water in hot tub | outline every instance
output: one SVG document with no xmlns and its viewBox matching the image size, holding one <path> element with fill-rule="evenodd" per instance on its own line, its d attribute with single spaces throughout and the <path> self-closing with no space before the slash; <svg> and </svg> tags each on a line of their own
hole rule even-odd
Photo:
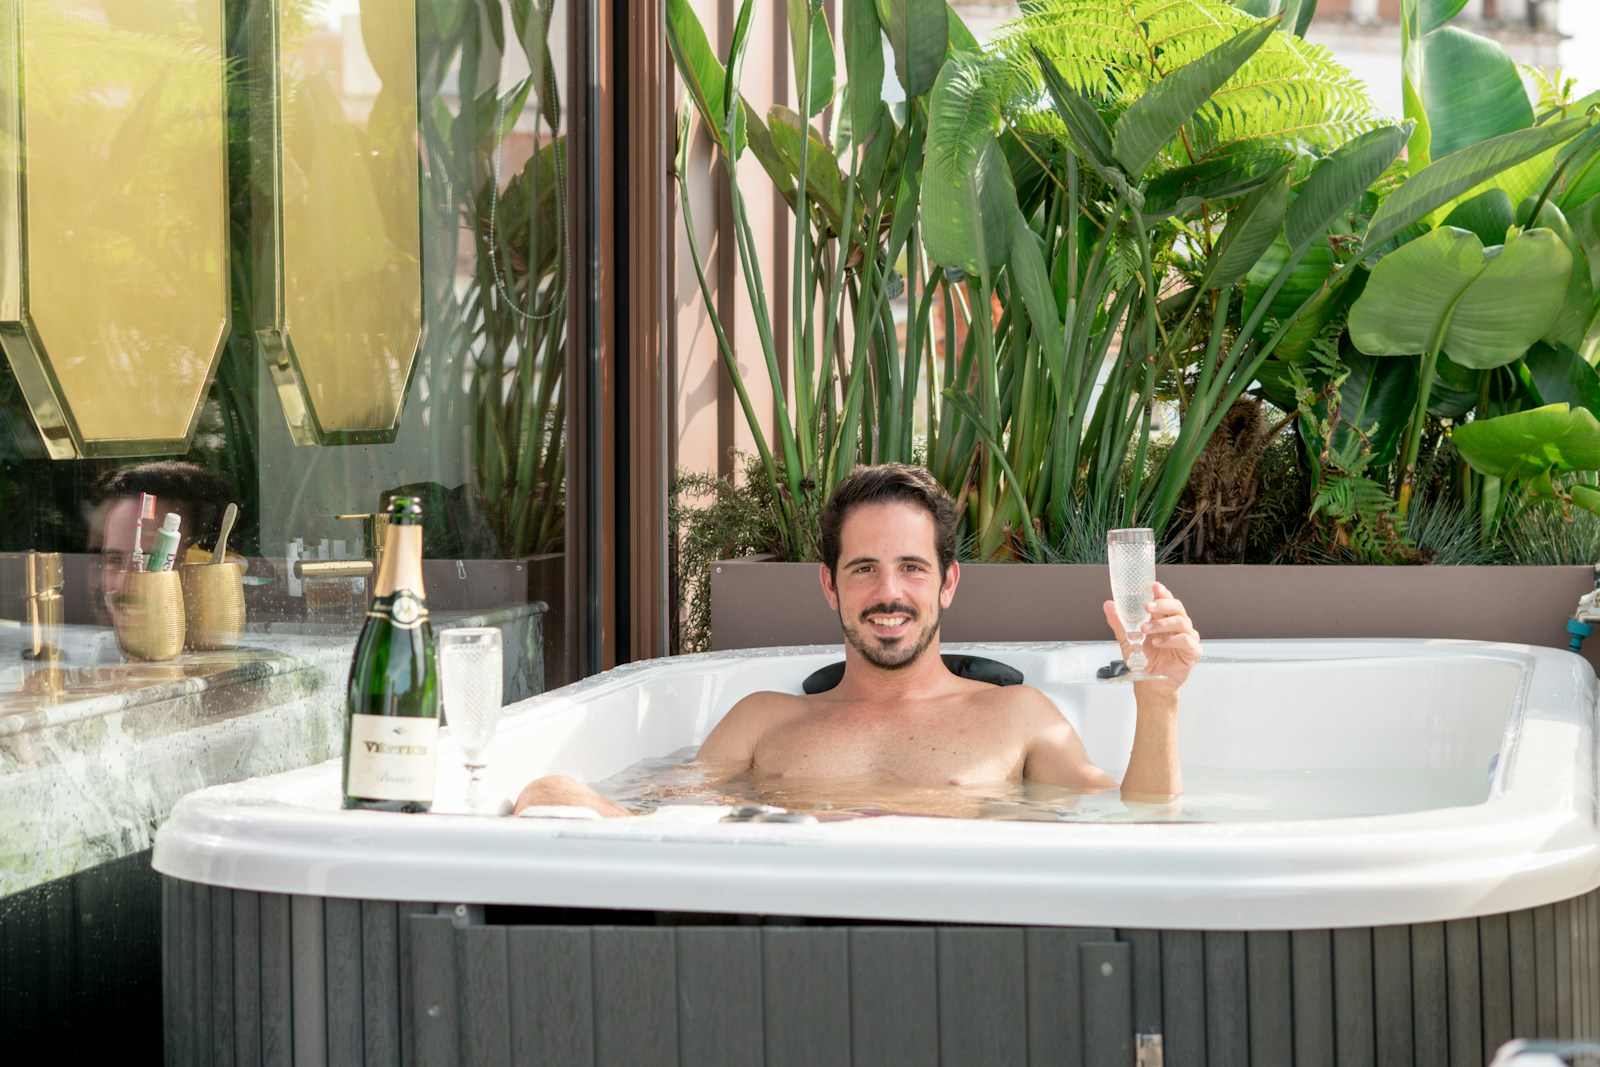
<svg viewBox="0 0 1600 1067">
<path fill-rule="evenodd" d="M 1126 803 L 1117 793 L 1083 794 L 1036 782 L 931 787 L 863 779 L 804 780 L 747 775 L 712 785 L 704 769 L 692 763 L 697 749 L 690 747 L 666 756 L 643 760 L 594 785 L 600 792 L 627 807 L 646 812 L 665 804 L 764 804 L 814 814 L 823 819 L 902 814 L 1043 821 L 1154 821 L 1233 822 L 1340 818 L 1400 813 L 1481 803 L 1488 797 L 1489 771 L 1415 768 L 1284 770 L 1184 767 L 1184 795 L 1172 804 Z"/>
</svg>

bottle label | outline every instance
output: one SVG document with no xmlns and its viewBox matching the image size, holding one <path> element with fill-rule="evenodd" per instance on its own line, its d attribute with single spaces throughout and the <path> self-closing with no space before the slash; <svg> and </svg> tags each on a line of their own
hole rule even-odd
<svg viewBox="0 0 1600 1067">
<path fill-rule="evenodd" d="M 346 795 L 371 800 L 433 801 L 436 756 L 435 749 L 439 720 L 435 717 L 420 717 L 353 714 L 351 718 L 350 740 L 345 789 Z"/>
<path fill-rule="evenodd" d="M 425 603 L 413 590 L 401 589 L 388 596 L 376 596 L 368 612 L 369 617 L 388 618 L 398 629 L 415 629 L 428 619 L 429 613 Z"/>
</svg>

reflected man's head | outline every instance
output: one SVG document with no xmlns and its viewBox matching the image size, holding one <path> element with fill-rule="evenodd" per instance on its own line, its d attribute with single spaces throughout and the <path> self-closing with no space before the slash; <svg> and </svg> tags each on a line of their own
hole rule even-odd
<svg viewBox="0 0 1600 1067">
<path fill-rule="evenodd" d="M 915 663 L 937 638 L 941 611 L 950 605 L 960 573 L 955 558 L 956 505 L 927 471 L 898 463 L 862 468 L 841 482 L 824 506 L 821 518 L 822 567 L 819 573 L 825 597 L 838 614 L 848 646 L 872 666 L 893 670 Z"/>
<path fill-rule="evenodd" d="M 139 519 L 139 494 L 148 492 L 155 500 L 155 519 L 146 522 L 140 548 L 148 554 L 165 513 L 179 513 L 181 521 L 180 559 L 183 546 L 213 535 L 230 495 L 228 484 L 217 472 L 193 463 L 169 460 L 143 463 L 110 472 L 96 484 L 89 499 L 88 549 L 100 555 L 100 588 L 108 607 L 119 589 L 135 545 L 135 532 Z"/>
</svg>

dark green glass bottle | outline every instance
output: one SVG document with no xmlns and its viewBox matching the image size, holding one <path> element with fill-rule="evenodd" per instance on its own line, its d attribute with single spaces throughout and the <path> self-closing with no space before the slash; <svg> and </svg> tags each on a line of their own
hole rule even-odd
<svg viewBox="0 0 1600 1067">
<path fill-rule="evenodd" d="M 422 580 L 422 541 L 421 508 L 415 497 L 395 497 L 388 506 L 385 548 L 374 585 L 373 600 L 355 650 L 348 686 L 343 773 L 343 807 L 406 812 L 427 812 L 432 805 L 439 711 L 439 685 L 435 651 Z"/>
</svg>

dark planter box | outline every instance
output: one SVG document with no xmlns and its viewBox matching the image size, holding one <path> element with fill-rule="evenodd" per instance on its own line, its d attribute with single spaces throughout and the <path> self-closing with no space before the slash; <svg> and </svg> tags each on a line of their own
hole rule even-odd
<svg viewBox="0 0 1600 1067">
<path fill-rule="evenodd" d="M 1158 576 L 1185 604 L 1204 638 L 1320 638 L 1393 637 L 1474 639 L 1566 648 L 1566 622 L 1595 579 L 1592 567 L 1427 567 L 1171 565 L 1158 568 Z M 1105 565 L 964 564 L 954 605 L 945 614 L 940 633 L 945 641 L 1110 640 L 1100 607 L 1109 594 Z M 712 649 L 719 650 L 841 641 L 839 622 L 820 594 L 817 564 L 775 563 L 749 559 L 715 563 L 712 576 Z M 1584 657 L 1600 669 L 1600 638 L 1587 642 Z"/>
</svg>

